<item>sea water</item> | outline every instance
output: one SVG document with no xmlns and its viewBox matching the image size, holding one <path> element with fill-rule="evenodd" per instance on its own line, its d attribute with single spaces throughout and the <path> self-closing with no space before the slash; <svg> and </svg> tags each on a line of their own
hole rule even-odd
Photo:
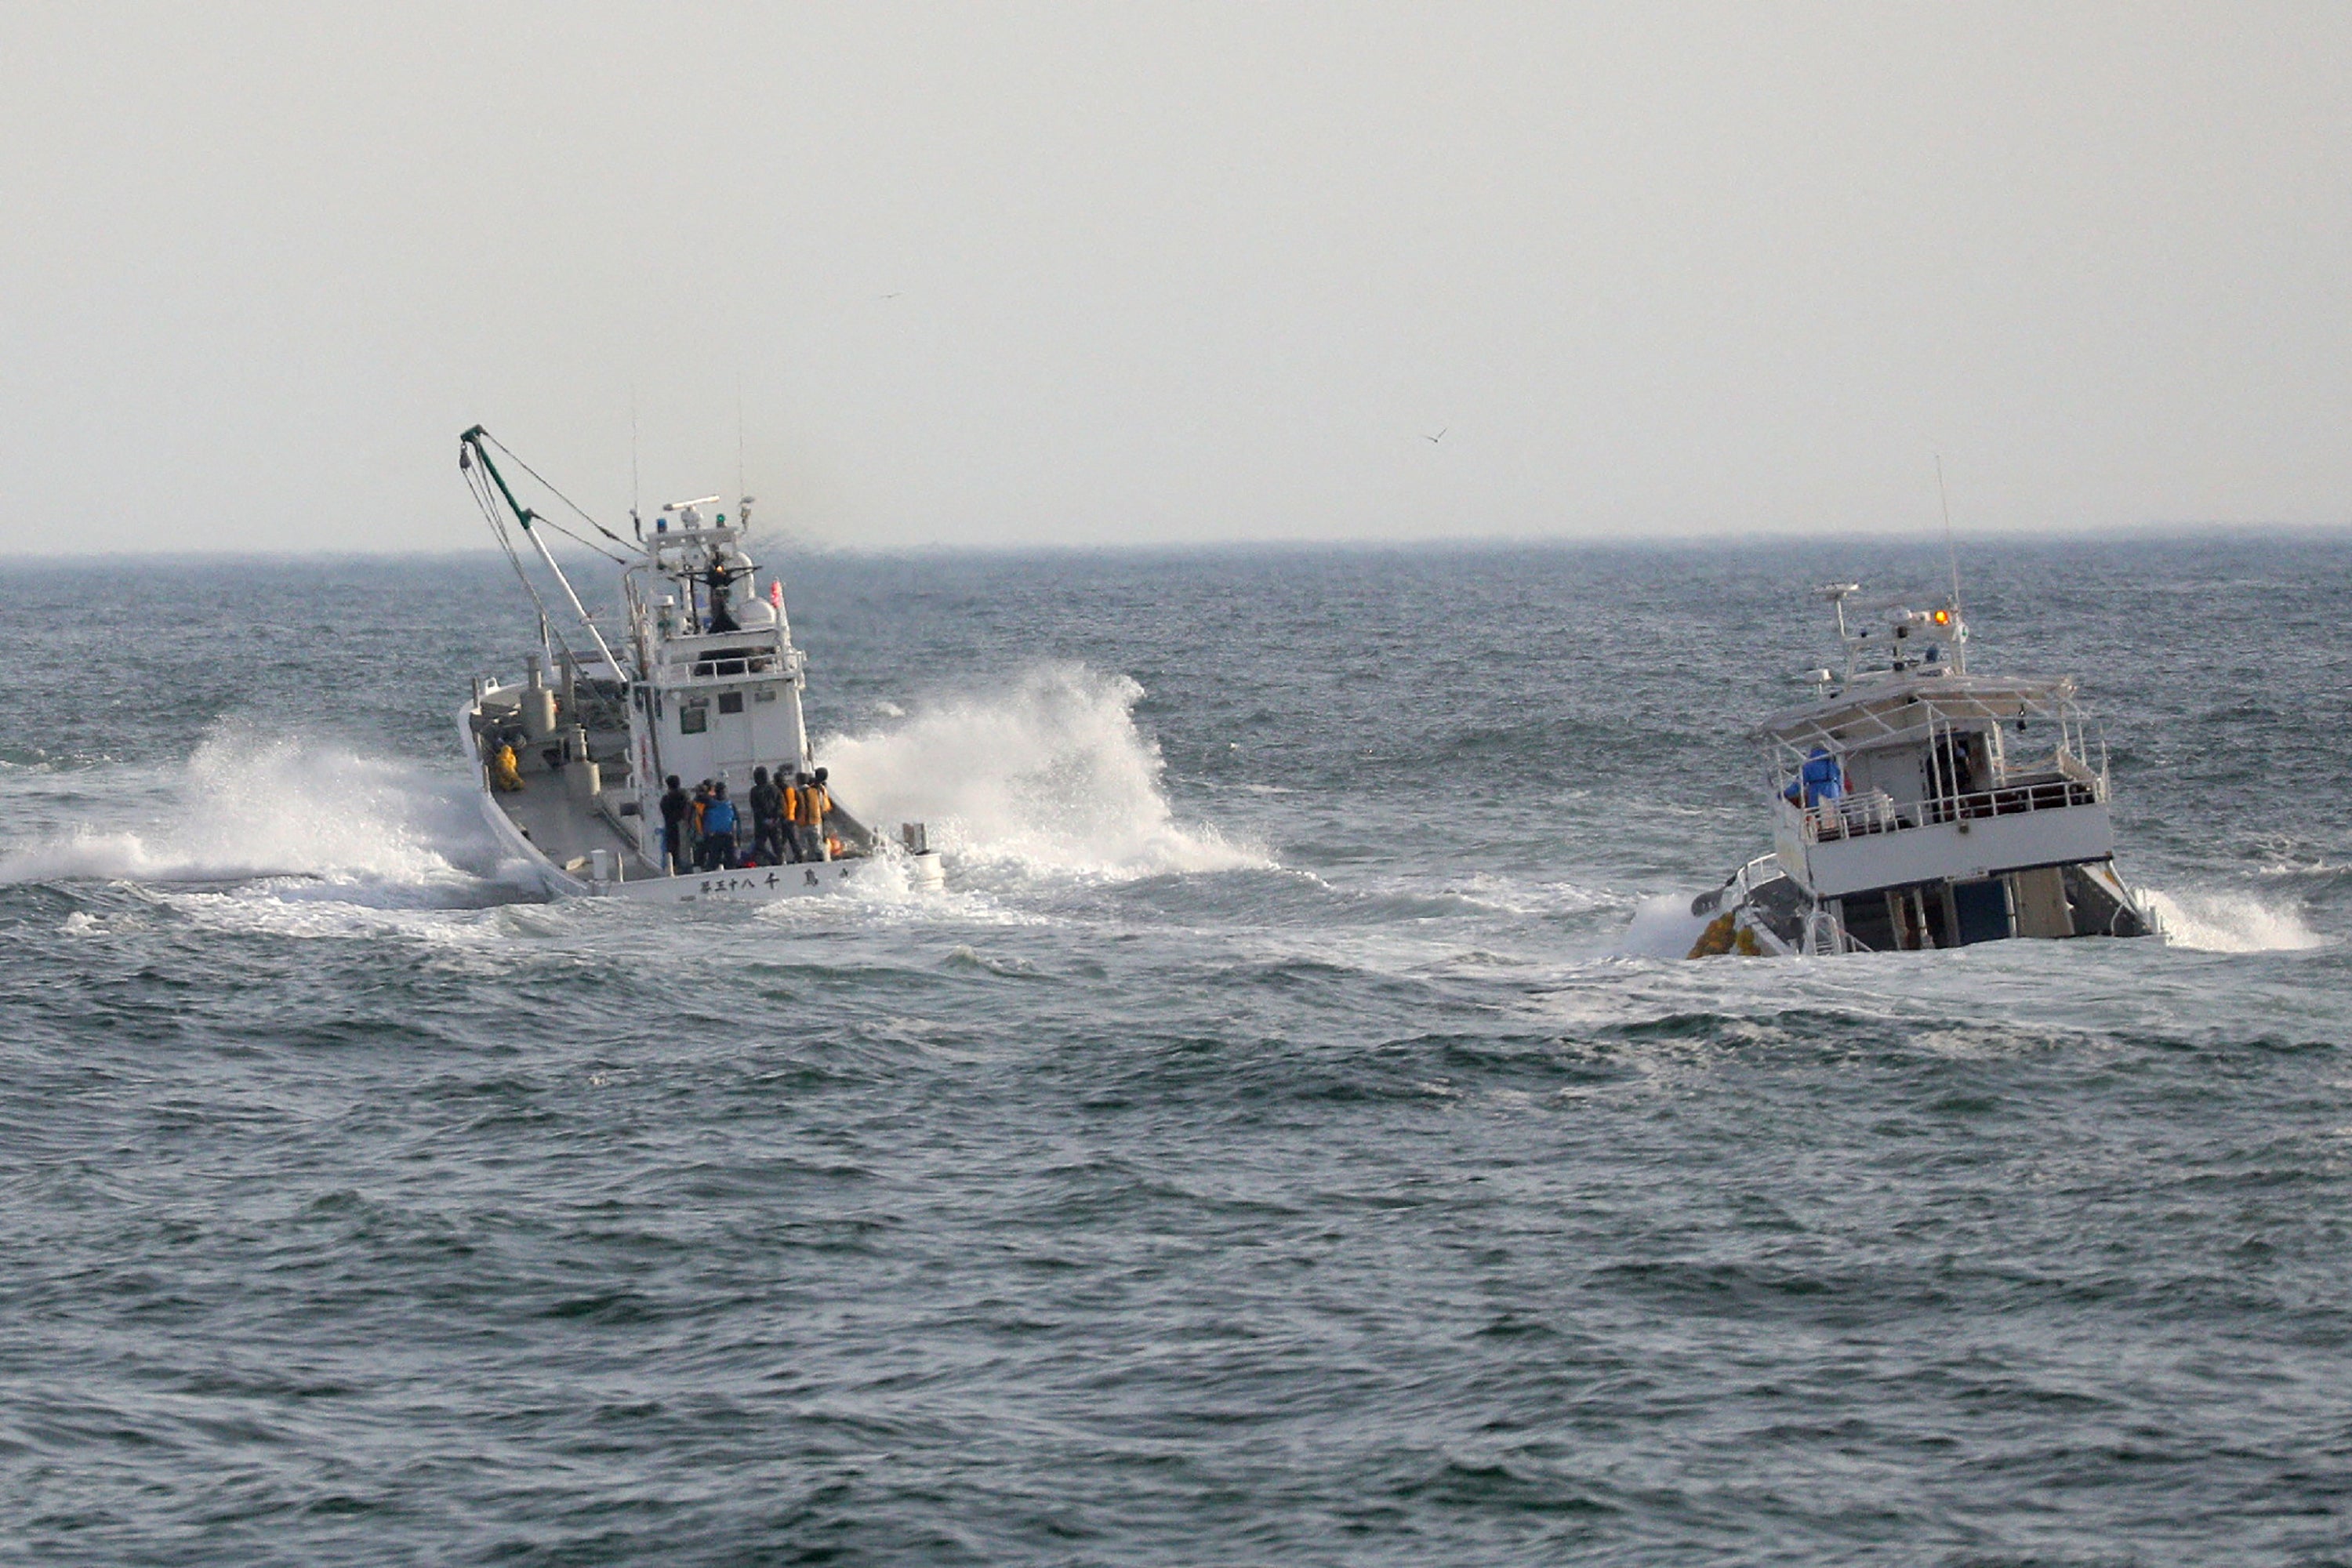
<svg viewBox="0 0 2352 1568">
<path fill-rule="evenodd" d="M 479 824 L 449 722 L 475 672 L 520 673 L 532 613 L 497 559 L 19 565 L 0 574 L 0 1558 L 81 1563 L 2339 1563 L 2352 1560 L 2352 543 L 2327 538 L 1972 545 L 1962 557 L 1978 669 L 2075 674 L 2111 746 L 2121 868 L 2163 914 L 2170 942 L 2093 941 L 1825 960 L 1682 962 L 1690 898 L 1768 846 L 1767 790 L 1745 732 L 1834 652 L 1818 582 L 1934 593 L 1946 566 L 1922 543 L 864 557 L 782 553 L 821 749 L 843 801 L 877 825 L 928 821 L 950 883 L 744 910 L 538 902 Z"/>
</svg>

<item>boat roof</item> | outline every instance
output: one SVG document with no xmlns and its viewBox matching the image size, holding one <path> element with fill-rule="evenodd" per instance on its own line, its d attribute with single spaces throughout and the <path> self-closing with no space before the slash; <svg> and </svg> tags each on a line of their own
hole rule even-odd
<svg viewBox="0 0 2352 1568">
<path fill-rule="evenodd" d="M 1923 740 L 1957 723 L 1995 721 L 2031 718 L 2056 719 L 2071 712 L 2077 688 L 2072 677 L 1962 675 L 1927 668 L 1883 672 L 1859 678 L 1832 695 L 1773 716 L 1751 733 L 1759 742 L 1807 751 L 1817 744 L 1836 752 L 1871 745 Z"/>
</svg>

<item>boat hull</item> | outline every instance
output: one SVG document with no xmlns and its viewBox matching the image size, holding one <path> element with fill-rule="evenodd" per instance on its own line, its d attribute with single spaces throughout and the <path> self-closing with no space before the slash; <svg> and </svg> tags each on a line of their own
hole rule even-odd
<svg viewBox="0 0 2352 1568">
<path fill-rule="evenodd" d="M 475 738 L 476 702 L 460 707 L 455 719 L 461 752 L 470 757 L 476 802 L 494 839 L 509 860 L 520 863 L 549 898 L 614 898 L 664 904 L 761 903 L 826 895 L 878 885 L 929 889 L 943 886 L 943 871 L 937 851 L 908 854 L 895 850 L 834 859 L 669 875 L 649 868 L 615 824 L 556 799 L 555 808 L 585 832 L 608 834 L 612 842 L 597 857 L 611 875 L 597 877 L 589 867 L 558 865 L 500 800 Z"/>
<path fill-rule="evenodd" d="M 2163 936 L 2161 924 L 2105 858 L 2047 863 L 2007 871 L 1926 878 L 1832 896 L 1782 873 L 1778 856 L 1767 856 L 1742 868 L 1721 888 L 1692 901 L 1692 918 L 1706 922 L 1685 956 L 1818 954 L 1939 949 L 2007 940 L 2053 940 L 2096 936 Z"/>
</svg>

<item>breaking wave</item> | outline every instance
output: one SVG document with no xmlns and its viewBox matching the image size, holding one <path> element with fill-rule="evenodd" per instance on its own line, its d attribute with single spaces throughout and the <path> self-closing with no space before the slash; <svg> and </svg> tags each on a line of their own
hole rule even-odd
<svg viewBox="0 0 2352 1568">
<path fill-rule="evenodd" d="M 1695 916 L 1691 910 L 1691 894 L 1649 896 L 1641 900 L 1629 925 L 1614 943 L 1614 952 L 1621 956 L 1681 960 L 1686 956 L 1708 923 L 1708 917 Z"/>
<path fill-rule="evenodd" d="M 171 801 L 137 826 L 84 825 L 0 855 L 0 885 L 89 879 L 163 884 L 267 882 L 276 896 L 399 904 L 481 903 L 497 895 L 497 850 L 462 784 L 418 768 L 333 747 L 261 738 L 242 725 L 216 726 L 171 786 Z"/>
<path fill-rule="evenodd" d="M 1165 764 L 1156 744 L 1137 729 L 1132 710 L 1145 692 L 1133 679 L 1073 664 L 1031 668 L 997 687 L 914 704 L 912 716 L 886 729 L 827 738 L 820 748 L 845 803 L 885 831 L 902 820 L 927 822 L 934 843 L 966 865 L 996 863 L 1017 870 L 1117 878 L 1268 867 L 1273 862 L 1262 847 L 1228 839 L 1211 826 L 1178 824 L 1161 786 Z"/>
<path fill-rule="evenodd" d="M 2277 905 L 2242 892 L 2203 892 L 2171 894 L 2142 887 L 2141 893 L 2158 916 L 2169 943 L 2189 949 L 2224 952 L 2308 950 L 2326 945 L 2326 939 L 2311 929 L 2295 909 Z"/>
</svg>

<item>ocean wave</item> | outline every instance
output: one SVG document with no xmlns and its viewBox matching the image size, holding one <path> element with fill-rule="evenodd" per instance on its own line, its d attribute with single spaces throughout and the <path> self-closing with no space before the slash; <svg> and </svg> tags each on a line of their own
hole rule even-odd
<svg viewBox="0 0 2352 1568">
<path fill-rule="evenodd" d="M 1686 957 L 1706 926 L 1710 918 L 1692 914 L 1690 894 L 1648 896 L 1640 900 L 1631 922 L 1613 946 L 1614 956 L 1680 960 Z"/>
<path fill-rule="evenodd" d="M 1211 825 L 1178 823 L 1161 785 L 1165 765 L 1157 744 L 1137 728 L 1132 711 L 1145 692 L 1131 678 L 1057 662 L 1032 668 L 989 689 L 947 695 L 914 704 L 912 717 L 886 729 L 827 737 L 819 746 L 844 801 L 878 826 L 919 820 L 929 825 L 934 846 L 953 856 L 960 870 L 978 867 L 1024 874 L 1126 880 L 1149 876 L 1271 868 L 1273 860 L 1263 847 L 1228 837 Z"/>
<path fill-rule="evenodd" d="M 409 765 L 336 746 L 264 736 L 243 723 L 223 722 L 201 743 L 173 786 L 175 798 L 158 819 L 133 826 L 92 824 L 0 854 L 0 885 L 100 880 L 160 885 L 240 886 L 283 900 L 326 900 L 399 906 L 481 903 L 499 884 L 495 848 L 462 784 Z"/>
<path fill-rule="evenodd" d="M 2240 891 L 2200 890 L 2170 893 L 2145 887 L 2139 890 L 2160 919 L 2168 942 L 2187 949 L 2223 952 L 2243 952 L 2310 950 L 2326 945 L 2327 939 L 2310 928 L 2299 909 Z"/>
</svg>

